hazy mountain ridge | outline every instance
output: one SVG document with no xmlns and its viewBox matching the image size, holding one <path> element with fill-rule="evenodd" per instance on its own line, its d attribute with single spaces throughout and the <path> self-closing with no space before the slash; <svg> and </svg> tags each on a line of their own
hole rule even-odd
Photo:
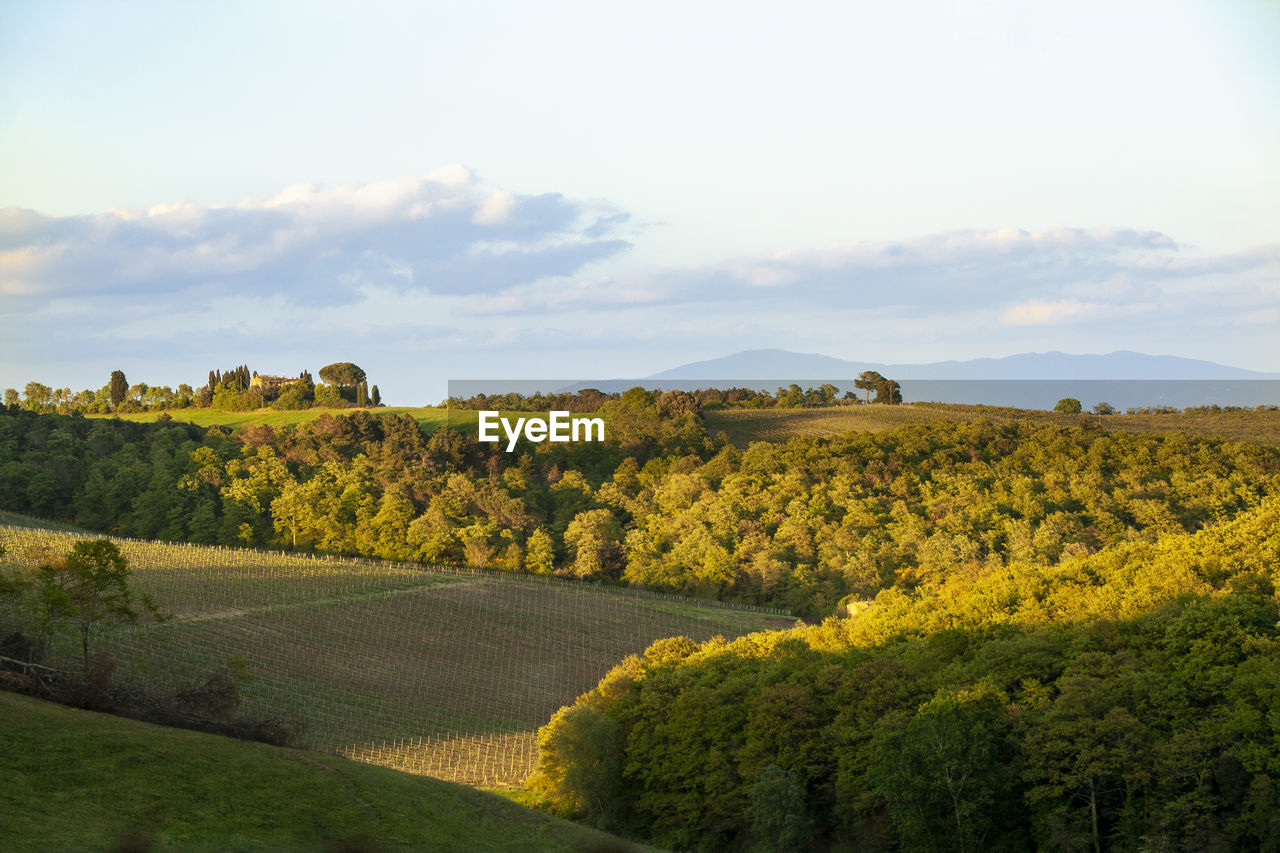
<svg viewBox="0 0 1280 853">
<path fill-rule="evenodd" d="M 865 370 L 874 370 L 896 379 L 1035 380 L 1085 380 L 1118 379 L 1125 380 L 1280 379 L 1280 374 L 1249 370 L 1196 359 L 1122 351 L 1105 354 L 1070 354 L 1056 351 L 1018 354 L 1005 357 L 915 364 L 892 364 L 852 361 L 814 353 L 797 353 L 779 349 L 758 349 L 738 352 L 721 358 L 688 363 L 651 375 L 648 379 L 685 379 L 736 378 L 756 380 L 790 380 L 796 377 L 834 377 L 855 376 Z"/>
</svg>

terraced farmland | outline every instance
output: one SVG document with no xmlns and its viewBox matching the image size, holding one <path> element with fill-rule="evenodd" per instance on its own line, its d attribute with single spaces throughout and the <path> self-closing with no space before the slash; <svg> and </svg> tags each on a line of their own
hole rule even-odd
<svg viewBox="0 0 1280 853">
<path fill-rule="evenodd" d="M 793 624 L 791 618 L 638 592 L 542 578 L 201 547 L 120 541 L 133 572 L 133 587 L 151 595 L 172 620 L 111 631 L 102 638 L 124 673 L 175 686 L 237 659 L 248 661 L 251 680 L 241 688 L 246 711 L 286 719 L 297 727 L 299 745 L 454 781 L 495 786 L 517 786 L 536 759 L 536 730 L 556 709 L 592 687 L 617 661 L 665 636 L 684 635 L 701 640 Z M 65 553 L 78 536 L 67 532 L 0 527 L 0 542 L 19 563 L 41 547 Z M 54 652 L 65 662 L 75 661 L 76 649 L 70 643 Z"/>
</svg>

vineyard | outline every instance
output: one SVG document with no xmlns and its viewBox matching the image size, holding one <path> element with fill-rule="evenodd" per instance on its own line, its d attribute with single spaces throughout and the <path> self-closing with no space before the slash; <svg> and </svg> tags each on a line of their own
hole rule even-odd
<svg viewBox="0 0 1280 853">
<path fill-rule="evenodd" d="M 117 672 L 162 687 L 187 683 L 228 664 L 248 669 L 241 691 L 245 712 L 285 720 L 295 731 L 298 746 L 473 785 L 515 786 L 530 772 L 536 757 L 536 730 L 560 707 L 595 685 L 616 662 L 666 636 L 683 635 L 699 640 L 788 626 L 794 621 L 780 614 L 542 577 L 158 543 L 117 540 L 131 567 L 133 588 L 151 595 L 169 620 L 110 630 L 99 640 L 117 662 Z M 29 563 L 41 549 L 65 554 L 77 537 L 65 532 L 3 526 L 0 539 L 11 561 Z M 53 650 L 56 663 L 72 665 L 78 652 L 70 639 Z"/>
</svg>

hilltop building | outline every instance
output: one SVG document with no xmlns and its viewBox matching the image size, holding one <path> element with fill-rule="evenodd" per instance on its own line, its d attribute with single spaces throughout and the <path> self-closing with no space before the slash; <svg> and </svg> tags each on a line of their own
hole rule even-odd
<svg viewBox="0 0 1280 853">
<path fill-rule="evenodd" d="M 286 386 L 303 381 L 300 378 L 264 375 L 260 375 L 255 372 L 251 380 L 250 388 L 260 394 L 267 399 L 275 399 Z"/>
</svg>

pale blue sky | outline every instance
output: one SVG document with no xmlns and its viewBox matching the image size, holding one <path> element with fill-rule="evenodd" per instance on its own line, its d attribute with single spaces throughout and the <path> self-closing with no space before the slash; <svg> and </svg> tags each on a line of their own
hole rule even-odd
<svg viewBox="0 0 1280 853">
<path fill-rule="evenodd" d="M 439 398 L 448 377 L 639 375 L 744 348 L 773 346 L 868 361 L 916 362 L 1057 349 L 1082 353 L 1134 348 L 1280 372 L 1280 3 L 1263 0 L 1037 3 L 251 3 L 69 3 L 0 1 L 0 297 L 0 385 L 100 386 L 113 367 L 152 384 L 198 383 L 210 367 L 246 362 L 264 372 L 293 372 L 337 359 L 360 362 L 397 403 Z"/>
</svg>

